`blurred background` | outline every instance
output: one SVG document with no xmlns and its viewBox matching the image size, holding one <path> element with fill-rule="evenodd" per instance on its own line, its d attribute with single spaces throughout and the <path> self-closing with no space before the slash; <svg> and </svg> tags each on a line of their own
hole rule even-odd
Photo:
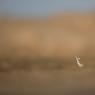
<svg viewBox="0 0 95 95">
<path fill-rule="evenodd" d="M 95 70 L 95 35 L 95 1 L 93 0 L 37 0 L 0 0 L 0 94 L 3 95 L 15 95 L 13 94 L 20 95 L 29 95 L 33 94 L 34 95 L 77 95 L 95 95 L 95 74 L 94 76 Z M 77 63 L 75 56 L 80 56 L 80 63 L 84 65 L 84 67 L 80 68 Z"/>
</svg>

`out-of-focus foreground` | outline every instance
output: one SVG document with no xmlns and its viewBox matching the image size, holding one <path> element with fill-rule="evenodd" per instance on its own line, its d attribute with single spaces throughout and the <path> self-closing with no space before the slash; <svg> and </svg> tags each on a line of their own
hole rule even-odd
<svg viewBox="0 0 95 95">
<path fill-rule="evenodd" d="M 95 32 L 95 14 L 93 13 L 80 14 L 78 13 L 66 13 L 64 14 L 51 16 L 45 19 L 22 19 L 1 17 L 0 20 L 0 91 L 1 95 L 2 93 L 7 95 L 8 93 L 13 95 L 14 94 L 27 94 L 40 95 L 38 94 L 44 95 L 48 94 L 49 95 L 59 95 L 63 94 L 68 95 L 74 95 L 78 94 L 80 95 L 84 94 L 91 95 L 90 92 L 91 93 L 95 94 L 94 90 L 95 88 L 95 81 L 94 83 L 95 77 L 94 73 L 95 71 L 95 53 L 94 55 L 95 47 L 95 41 L 94 43 L 95 37 L 94 38 Z M 75 56 L 80 56 L 81 60 L 79 61 L 84 64 L 84 68 L 79 68 L 76 63 Z"/>
</svg>

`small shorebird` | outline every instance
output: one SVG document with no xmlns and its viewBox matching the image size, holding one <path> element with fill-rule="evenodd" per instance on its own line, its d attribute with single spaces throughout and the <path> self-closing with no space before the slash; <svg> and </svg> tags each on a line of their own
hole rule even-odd
<svg viewBox="0 0 95 95">
<path fill-rule="evenodd" d="M 80 58 L 76 56 L 75 55 L 76 62 L 77 60 L 77 65 L 80 67 L 84 67 L 84 65 L 80 63 L 79 59 L 80 61 Z"/>
</svg>

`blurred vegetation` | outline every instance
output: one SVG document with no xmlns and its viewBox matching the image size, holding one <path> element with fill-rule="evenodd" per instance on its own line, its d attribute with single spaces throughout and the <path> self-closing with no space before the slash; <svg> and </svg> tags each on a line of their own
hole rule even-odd
<svg viewBox="0 0 95 95">
<path fill-rule="evenodd" d="M 32 62 L 33 67 L 34 68 L 35 68 L 34 63 L 38 63 L 40 65 L 37 65 L 40 69 L 41 66 L 44 66 L 44 68 L 48 68 L 48 66 L 53 69 L 52 66 L 50 66 L 53 64 L 57 64 L 58 61 L 59 65 L 57 65 L 57 68 L 63 68 L 63 64 L 62 63 L 69 63 L 64 59 L 67 59 L 71 61 L 71 58 L 77 55 L 88 59 L 90 58 L 94 58 L 95 56 L 94 52 L 95 50 L 95 41 L 94 43 L 95 37 L 94 38 L 95 32 L 95 14 L 94 12 L 86 13 L 74 13 L 66 12 L 68 13 L 60 14 L 55 14 L 46 18 L 24 18 L 8 17 L 4 16 L 0 17 L 0 55 L 1 61 L 0 66 L 0 70 L 12 70 L 9 68 L 26 68 L 24 69 L 31 67 L 30 65 Z M 61 60 L 58 59 L 63 59 L 65 60 L 64 62 Z M 45 63 L 47 63 L 45 65 L 41 65 Z M 56 65 L 55 66 L 54 68 L 56 68 Z M 50 61 L 50 62 L 47 61 L 51 60 Z M 55 60 L 57 60 L 57 61 L 53 61 Z M 47 64 L 51 64 L 51 65 L 50 65 Z M 7 62 L 6 60 L 7 58 Z M 34 60 L 35 58 L 35 62 Z M 27 66 L 26 64 L 27 62 Z"/>
</svg>

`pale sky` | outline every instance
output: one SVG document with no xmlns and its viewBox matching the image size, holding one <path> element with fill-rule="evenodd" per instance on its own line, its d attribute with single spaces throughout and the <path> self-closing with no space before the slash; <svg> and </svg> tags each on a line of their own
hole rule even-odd
<svg viewBox="0 0 95 95">
<path fill-rule="evenodd" d="M 57 12 L 64 12 L 64 10 L 75 11 L 86 11 L 91 10 L 95 8 L 95 0 L 0 0 L 0 13 L 3 14 L 11 15 L 16 16 L 46 16 L 54 12 L 56 13 Z"/>
</svg>

